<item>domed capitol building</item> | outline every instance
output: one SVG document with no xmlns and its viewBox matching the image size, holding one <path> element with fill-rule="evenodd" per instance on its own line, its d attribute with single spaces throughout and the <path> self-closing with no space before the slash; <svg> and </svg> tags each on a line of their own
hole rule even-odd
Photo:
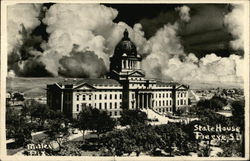
<svg viewBox="0 0 250 161">
<path fill-rule="evenodd" d="M 102 110 L 105 110 L 112 118 L 116 118 L 120 117 L 121 111 L 124 109 L 131 109 L 129 110 L 137 109 L 144 110 L 146 109 L 162 115 L 169 114 L 169 115 L 173 114 L 180 109 L 187 110 L 189 106 L 188 101 L 188 93 L 189 87 L 185 85 L 174 82 L 166 82 L 145 78 L 145 74 L 141 67 L 141 63 L 142 59 L 136 48 L 135 44 L 129 39 L 128 31 L 124 30 L 124 35 L 122 39 L 115 48 L 113 56 L 110 59 L 110 71 L 108 74 L 106 79 L 102 78 L 92 79 L 86 78 L 75 80 L 67 80 L 53 84 L 47 85 L 47 103 L 50 108 L 64 112 L 67 116 L 75 118 L 82 109 L 88 106 Z"/>
</svg>

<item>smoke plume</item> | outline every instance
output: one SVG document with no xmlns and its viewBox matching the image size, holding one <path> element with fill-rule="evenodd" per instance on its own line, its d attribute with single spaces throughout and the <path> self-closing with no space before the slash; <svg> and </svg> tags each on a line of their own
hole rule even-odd
<svg viewBox="0 0 250 161">
<path fill-rule="evenodd" d="M 149 51 L 148 55 L 143 61 L 143 66 L 146 70 L 146 74 L 148 77 L 155 78 L 167 79 L 171 78 L 175 81 L 185 82 L 190 84 L 195 83 L 206 83 L 233 84 L 238 84 L 242 83 L 243 79 L 243 60 L 240 56 L 234 55 L 230 55 L 230 57 L 219 57 L 212 53 L 208 54 L 204 58 L 198 59 L 193 53 L 184 53 L 183 47 L 178 36 L 178 31 L 179 25 L 178 21 L 173 24 L 166 24 L 163 28 L 159 29 L 155 35 L 150 38 L 145 48 Z M 180 18 L 182 21 L 186 21 L 190 19 L 183 17 L 183 11 L 179 8 L 175 10 L 180 11 Z M 228 15 L 224 18 L 228 19 Z M 185 9 L 186 12 L 190 10 Z"/>
<path fill-rule="evenodd" d="M 28 4 L 8 6 L 8 58 L 9 72 L 11 75 L 24 76 L 53 76 L 76 77 L 87 77 L 91 78 L 102 77 L 109 69 L 109 58 L 112 54 L 117 43 L 121 40 L 123 31 L 127 28 L 131 39 L 137 47 L 138 52 L 142 54 L 143 60 L 142 64 L 148 78 L 154 78 L 178 81 L 189 83 L 200 82 L 204 83 L 209 82 L 215 82 L 223 84 L 229 83 L 232 84 L 242 83 L 243 60 L 240 56 L 234 55 L 227 57 L 219 57 L 212 53 L 209 53 L 201 59 L 197 58 L 194 54 L 185 52 L 179 36 L 180 26 L 191 21 L 189 6 L 176 7 L 175 11 L 179 13 L 179 20 L 173 23 L 166 24 L 155 33 L 156 34 L 147 40 L 144 35 L 142 25 L 138 23 L 131 27 L 123 22 L 113 23 L 119 12 L 112 8 L 97 4 L 54 4 L 49 9 L 44 10 L 45 14 L 42 20 L 43 24 L 47 26 L 46 30 L 49 36 L 47 42 L 38 36 L 33 36 L 31 31 L 40 24 L 39 17 L 41 10 L 41 6 Z M 243 11 L 240 6 L 235 6 L 233 10 L 225 16 L 224 23 L 235 39 L 230 43 L 233 49 L 243 49 L 243 41 L 242 37 L 243 33 L 242 22 L 238 17 L 242 17 Z"/>
<path fill-rule="evenodd" d="M 56 4 L 51 6 L 47 13 L 43 21 L 48 26 L 47 31 L 50 35 L 49 39 L 47 44 L 44 44 L 45 53 L 41 59 L 46 65 L 46 69 L 55 76 L 60 75 L 66 76 L 65 72 L 59 71 L 59 69 L 67 69 L 67 76 L 78 77 L 82 76 L 87 77 L 97 77 L 102 75 L 104 71 L 90 73 L 96 69 L 100 69 L 97 62 L 103 61 L 105 70 L 109 68 L 109 58 L 113 52 L 115 46 L 122 37 L 122 33 L 126 27 L 130 33 L 131 39 L 135 42 L 139 49 L 142 45 L 143 37 L 143 33 L 139 24 L 135 25 L 133 29 L 123 22 L 115 23 L 113 21 L 119 12 L 114 9 L 106 7 L 102 5 L 96 4 Z M 81 60 L 83 60 L 93 67 L 93 69 L 87 68 L 78 74 L 74 73 L 75 66 L 67 65 L 67 62 L 75 62 L 74 59 L 78 59 L 80 55 L 81 52 Z M 79 53 L 73 56 L 69 55 L 76 44 Z M 77 63 L 80 60 L 75 60 Z M 93 53 L 93 56 L 89 55 Z"/>
<path fill-rule="evenodd" d="M 243 35 L 244 27 L 244 10 L 243 5 L 234 5 L 232 11 L 226 15 L 225 14 L 224 21 L 225 25 L 226 25 L 229 31 L 232 35 L 234 38 L 234 40 L 230 41 L 230 46 L 235 50 L 243 50 L 244 46 L 244 39 Z"/>
<path fill-rule="evenodd" d="M 179 7 L 178 8 L 177 6 L 176 11 L 179 11 L 179 15 L 181 20 L 185 22 L 188 22 L 190 19 L 190 15 L 189 14 L 190 8 L 184 5 L 185 6 Z"/>
</svg>

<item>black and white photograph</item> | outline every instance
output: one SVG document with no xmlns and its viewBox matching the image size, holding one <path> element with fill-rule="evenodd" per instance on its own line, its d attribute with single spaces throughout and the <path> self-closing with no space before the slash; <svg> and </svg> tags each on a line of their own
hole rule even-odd
<svg viewBox="0 0 250 161">
<path fill-rule="evenodd" d="M 178 2 L 172 1 L 111 2 L 99 1 L 94 2 L 74 1 L 49 1 L 27 2 L 2 0 L 1 28 L 3 33 L 1 44 L 1 118 L 1 150 L 5 152 L 4 156 L 26 157 L 37 156 L 45 157 L 58 156 L 76 156 L 96 158 L 100 157 L 127 158 L 144 158 L 148 159 L 158 157 L 165 159 L 180 158 L 191 161 L 195 158 L 214 159 L 249 159 L 249 1 L 221 1 L 215 2 L 203 1 L 199 2 L 185 1 Z"/>
</svg>

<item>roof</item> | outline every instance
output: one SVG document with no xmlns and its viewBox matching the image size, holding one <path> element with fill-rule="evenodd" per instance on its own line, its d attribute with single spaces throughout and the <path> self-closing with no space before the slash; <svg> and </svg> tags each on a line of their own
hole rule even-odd
<svg viewBox="0 0 250 161">
<path fill-rule="evenodd" d="M 156 80 L 156 85 L 177 85 L 175 86 L 180 85 L 179 83 L 170 81 L 166 82 L 168 81 L 162 81 Z"/>
<path fill-rule="evenodd" d="M 79 85 L 85 83 L 89 84 L 90 85 L 119 85 L 121 84 L 117 81 L 113 79 L 101 78 L 78 78 L 72 79 L 73 78 L 69 79 L 66 79 L 62 81 L 57 83 L 57 84 L 61 86 L 64 85 Z"/>
</svg>

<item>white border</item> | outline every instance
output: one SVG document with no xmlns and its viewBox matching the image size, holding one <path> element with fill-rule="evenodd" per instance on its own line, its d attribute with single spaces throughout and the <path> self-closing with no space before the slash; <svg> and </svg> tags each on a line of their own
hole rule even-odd
<svg viewBox="0 0 250 161">
<path fill-rule="evenodd" d="M 0 98 L 1 98 L 0 105 L 1 105 L 0 118 L 1 125 L 0 126 L 0 159 L 13 161 L 14 160 L 33 160 L 51 160 L 55 161 L 60 160 L 72 160 L 76 161 L 81 160 L 102 160 L 100 161 L 109 160 L 136 160 L 140 161 L 149 160 L 250 160 L 249 155 L 249 83 L 250 85 L 249 76 L 249 26 L 249 0 L 205 0 L 167 0 L 138 0 L 134 1 L 130 0 L 98 0 L 100 1 L 92 0 L 73 0 L 69 1 L 63 0 L 50 0 L 52 1 L 44 0 L 6 0 L 2 0 L 1 3 L 1 74 L 0 85 L 1 89 Z M 217 3 L 215 4 L 226 3 L 239 3 L 244 4 L 245 12 L 244 20 L 245 24 L 244 29 L 245 29 L 244 36 L 244 61 L 245 71 L 244 84 L 245 102 L 246 100 L 245 113 L 245 158 L 233 157 L 213 157 L 209 158 L 201 157 L 188 157 L 184 156 L 176 157 L 148 157 L 150 156 L 142 157 L 95 157 L 83 156 L 79 157 L 73 156 L 72 157 L 66 156 L 43 156 L 45 157 L 37 156 L 7 156 L 6 150 L 5 129 L 5 99 L 6 87 L 7 65 L 7 22 L 6 24 L 7 16 L 7 5 L 19 3 L 46 3 L 44 2 L 65 3 L 143 3 L 154 4 L 158 3 L 171 4 L 175 3 L 180 4 L 188 4 L 193 3 L 202 4 Z"/>
</svg>

